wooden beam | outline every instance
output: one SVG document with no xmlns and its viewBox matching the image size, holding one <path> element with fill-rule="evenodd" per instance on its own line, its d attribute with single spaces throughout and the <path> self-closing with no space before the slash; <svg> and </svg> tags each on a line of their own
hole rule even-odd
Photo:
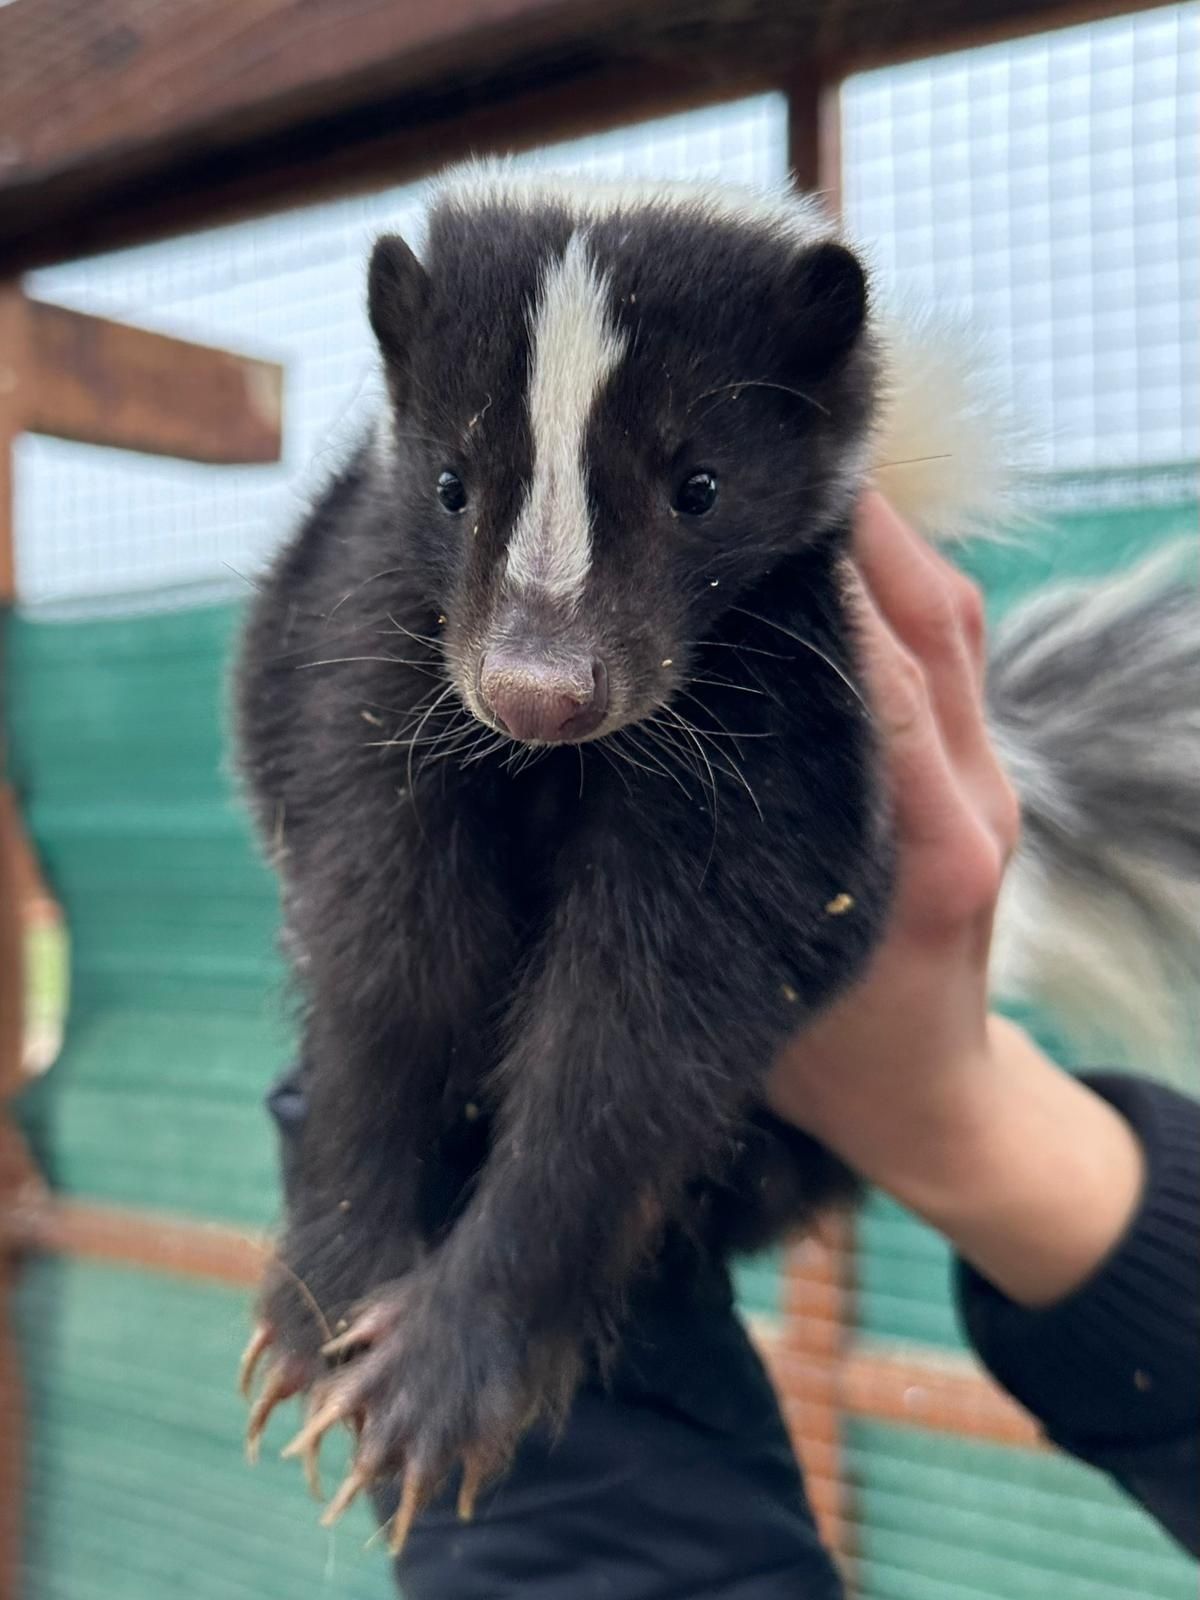
<svg viewBox="0 0 1200 1600">
<path fill-rule="evenodd" d="M 846 1412 L 860 1418 L 893 1423 L 1027 1449 L 1045 1447 L 1045 1439 L 1034 1419 L 966 1359 L 927 1353 L 900 1354 L 859 1348 L 855 1350 L 839 1374 L 839 1390 Z"/>
<path fill-rule="evenodd" d="M 0 1215 L 0 1251 L 7 1236 L 10 1249 L 43 1252 L 182 1276 L 239 1288 L 255 1287 L 271 1252 L 267 1240 L 232 1227 L 83 1202 L 45 1197 Z"/>
<path fill-rule="evenodd" d="M 658 0 L 427 0 L 224 0 L 147 7 L 142 0 L 92 0 L 63 31 L 51 6 L 0 6 L 0 260 L 22 267 L 344 189 L 347 173 L 363 188 L 427 172 L 467 149 L 520 148 L 580 129 L 669 110 L 701 91 L 716 99 L 736 84 L 776 83 L 782 63 L 808 63 L 825 79 L 873 65 L 1150 6 L 1156 0 L 928 0 L 922 5 L 880 5 L 877 0 Z"/>
<path fill-rule="evenodd" d="M 30 368 L 22 399 L 23 425 L 30 431 L 81 442 L 209 463 L 240 464 L 276 462 L 280 454 L 283 373 L 279 365 L 192 343 L 31 299 L 26 306 Z"/>
<path fill-rule="evenodd" d="M 730 58 L 673 61 L 667 71 L 661 62 L 570 69 L 541 81 L 494 89 L 483 99 L 471 91 L 408 98 L 399 104 L 366 105 L 330 123 L 299 127 L 286 138 L 256 141 L 232 153 L 210 150 L 182 159 L 179 167 L 167 173 L 134 178 L 121 168 L 103 179 L 104 204 L 86 207 L 72 196 L 6 220 L 4 190 L 0 186 L 0 266 L 20 270 L 97 251 L 174 236 L 190 228 L 242 220 L 286 208 L 417 181 L 446 166 L 482 154 L 516 155 L 547 143 L 585 136 L 775 88 L 770 71 Z"/>
<path fill-rule="evenodd" d="M 831 1448 L 811 1430 L 813 1395 L 844 1414 L 867 1421 L 883 1422 L 1021 1449 L 1047 1449 L 1045 1438 L 1034 1419 L 965 1356 L 922 1349 L 848 1345 L 836 1361 L 811 1361 L 779 1334 L 761 1339 L 761 1347 L 806 1466 L 827 1480 L 819 1498 L 826 1502 L 835 1495 L 843 1464 L 839 1447 Z"/>
<path fill-rule="evenodd" d="M 852 1336 L 851 1225 L 848 1219 L 830 1219 L 819 1236 L 808 1238 L 789 1252 L 784 1283 L 784 1320 L 775 1352 L 775 1376 L 782 1383 L 781 1400 L 794 1437 L 818 1527 L 827 1546 L 842 1553 L 847 1549 L 848 1517 L 845 1476 L 842 1470 L 842 1412 L 838 1376 L 847 1342 Z"/>
</svg>

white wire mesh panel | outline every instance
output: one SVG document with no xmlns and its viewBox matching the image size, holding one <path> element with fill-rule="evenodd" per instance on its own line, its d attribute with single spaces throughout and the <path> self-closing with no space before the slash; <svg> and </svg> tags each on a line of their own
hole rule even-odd
<svg viewBox="0 0 1200 1600">
<path fill-rule="evenodd" d="M 308 488 L 328 468 L 377 396 L 376 360 L 364 312 L 364 264 L 373 238 L 385 225 L 419 233 L 423 185 L 325 204 L 39 272 L 29 279 L 29 292 L 87 311 L 101 313 L 186 337 L 281 360 L 285 363 L 285 454 L 280 466 L 241 468 L 196 466 L 39 438 L 22 438 L 18 453 L 17 560 L 20 595 L 25 606 L 71 602 L 156 603 L 164 589 L 182 584 L 228 588 L 236 572 L 251 574 L 299 514 Z M 785 171 L 786 113 L 783 96 L 767 95 L 540 150 L 527 161 L 604 175 L 719 176 L 753 185 L 778 181 Z"/>
<path fill-rule="evenodd" d="M 958 314 L 985 334 L 1011 389 L 1017 414 L 1045 439 L 1037 457 L 1048 467 L 1071 470 L 1160 465 L 1195 456 L 1200 398 L 1198 87 L 1200 80 L 1200 9 L 1190 3 L 855 77 L 844 88 L 845 193 L 849 225 L 873 247 L 881 280 L 915 301 Z"/>
</svg>

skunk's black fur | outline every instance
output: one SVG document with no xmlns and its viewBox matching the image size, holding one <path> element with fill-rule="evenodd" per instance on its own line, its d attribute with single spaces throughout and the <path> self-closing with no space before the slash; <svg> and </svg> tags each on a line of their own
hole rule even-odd
<svg viewBox="0 0 1200 1600">
<path fill-rule="evenodd" d="M 784 1039 L 861 968 L 888 904 L 889 850 L 839 574 L 847 533 L 846 474 L 870 423 L 874 378 L 861 270 L 848 251 L 820 240 L 801 250 L 765 231 L 669 209 L 601 220 L 588 233 L 610 316 L 629 350 L 589 413 L 584 449 L 592 542 L 587 598 L 574 606 L 506 592 L 503 553 L 535 464 L 530 416 L 531 306 L 574 229 L 565 211 L 498 206 L 437 212 L 422 269 L 399 241 L 382 240 L 372 264 L 371 307 L 395 406 L 394 422 L 350 461 L 267 577 L 247 632 L 239 686 L 242 764 L 284 887 L 286 932 L 304 998 L 304 1051 L 311 1102 L 300 1199 L 289 1217 L 263 1313 L 283 1349 L 312 1356 L 364 1296 L 397 1286 L 404 1310 L 372 1350 L 366 1443 L 383 1465 L 439 1472 L 467 1447 L 499 1459 L 532 1412 L 564 1399 L 583 1351 L 612 1328 L 627 1278 L 671 1225 L 720 1250 L 764 1242 L 843 1181 L 835 1163 L 761 1109 L 761 1076 Z M 528 752 L 473 721 L 461 701 L 498 615 L 550 652 L 577 634 L 602 653 L 624 731 Z M 691 525 L 670 508 L 677 481 L 695 467 L 721 475 L 717 508 Z M 434 490 L 447 466 L 469 487 L 466 513 L 448 516 Z"/>
<path fill-rule="evenodd" d="M 304 1058 L 310 1107 L 293 1201 L 261 1313 L 300 1387 L 322 1373 L 321 1345 L 369 1303 L 335 1396 L 364 1421 L 359 1460 L 367 1475 L 410 1469 L 426 1487 L 462 1458 L 495 1470 L 532 1417 L 562 1409 L 583 1360 L 619 1328 L 623 1289 L 670 1229 L 719 1254 L 766 1242 L 850 1184 L 834 1159 L 774 1121 L 761 1104 L 762 1076 L 782 1042 L 859 972 L 887 913 L 891 853 L 841 580 L 851 503 L 862 480 L 879 379 L 862 270 L 808 213 L 736 213 L 701 199 L 611 196 L 578 212 L 552 191 L 522 198 L 484 187 L 435 206 L 422 266 L 398 239 L 382 239 L 371 262 L 370 307 L 392 397 L 387 418 L 338 476 L 265 580 L 248 627 L 239 682 L 243 769 L 283 887 L 287 937 L 304 1003 Z M 603 720 L 585 741 L 523 746 L 498 733 L 482 684 L 497 656 L 531 683 L 604 673 Z M 675 509 L 680 484 L 699 471 L 715 476 L 719 496 L 706 516 Z"/>
</svg>

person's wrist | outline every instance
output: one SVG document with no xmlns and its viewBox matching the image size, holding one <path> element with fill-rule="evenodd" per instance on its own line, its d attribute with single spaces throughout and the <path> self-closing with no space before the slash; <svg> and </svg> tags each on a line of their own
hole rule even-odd
<svg viewBox="0 0 1200 1600">
<path fill-rule="evenodd" d="M 774 1110 L 826 1144 L 864 1178 L 916 1210 L 938 1203 L 943 1195 L 953 1195 L 970 1178 L 973 1148 L 986 1140 L 994 1119 L 994 1104 L 1002 1089 L 980 985 L 980 997 L 916 1005 L 915 1012 L 933 1024 L 923 1030 L 882 1008 L 867 1013 L 856 996 L 850 999 L 851 1016 L 831 1012 L 800 1038 L 772 1074 L 768 1092 Z M 921 982 L 919 972 L 910 975 L 914 989 Z"/>
<path fill-rule="evenodd" d="M 938 1071 L 914 1098 L 915 1110 L 901 1114 L 899 1106 L 893 1106 L 892 1130 L 872 1181 L 951 1239 L 962 1221 L 991 1206 L 994 1192 L 1006 1186 L 1023 1088 L 1012 1063 L 1037 1059 L 1056 1072 L 1023 1030 L 1001 1018 L 989 1015 L 980 1033 L 943 1058 Z"/>
<path fill-rule="evenodd" d="M 1011 1299 L 1029 1307 L 1047 1306 L 1069 1295 L 1093 1273 L 1122 1238 L 1137 1207 L 1144 1180 L 1144 1153 L 1131 1126 L 1114 1108 L 1051 1061 L 1025 1032 L 1002 1018 L 990 1018 L 987 1047 L 966 1072 L 954 1078 L 954 1099 L 940 1127 L 931 1125 L 930 1139 L 875 1181 L 949 1240 L 958 1253 Z"/>
<path fill-rule="evenodd" d="M 987 1165 L 1006 1089 L 988 1032 L 948 1047 L 930 1039 L 927 1058 L 911 1071 L 898 1059 L 893 1071 L 875 1076 L 874 1085 L 860 1084 L 855 1106 L 839 1105 L 835 1115 L 828 1103 L 821 1107 L 821 1118 L 837 1152 L 864 1177 L 910 1209 L 931 1220 L 953 1215 L 975 1184 L 982 1164 Z"/>
<path fill-rule="evenodd" d="M 857 1172 L 942 1233 L 961 1255 L 1011 1298 L 1029 1306 L 1050 1304 L 1083 1282 L 1121 1238 L 1137 1205 L 1143 1178 L 1143 1156 L 1135 1133 L 1113 1108 L 1050 1061 L 1019 1027 L 995 1016 L 984 1023 L 956 1026 L 945 1035 L 886 1048 L 882 1039 L 860 1039 L 855 1051 L 813 1051 L 805 1040 L 771 1080 L 774 1108 L 829 1146 Z M 847 1042 L 840 1025 L 830 1040 Z"/>
</svg>

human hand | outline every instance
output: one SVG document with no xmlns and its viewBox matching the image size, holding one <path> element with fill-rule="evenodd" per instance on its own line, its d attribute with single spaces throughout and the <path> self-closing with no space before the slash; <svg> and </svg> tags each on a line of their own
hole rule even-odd
<svg viewBox="0 0 1200 1600">
<path fill-rule="evenodd" d="M 864 977 L 787 1048 L 771 1073 L 767 1095 L 776 1112 L 820 1138 L 862 1174 L 931 1222 L 1003 1290 L 1031 1304 L 1055 1300 L 1082 1280 L 1121 1234 L 1136 1203 L 1142 1174 L 1140 1150 L 1128 1125 L 1097 1096 L 1058 1070 L 1020 1030 L 989 1015 L 987 974 L 992 928 L 1006 865 L 1017 844 L 1018 802 L 989 738 L 983 707 L 984 611 L 978 590 L 904 524 L 877 493 L 861 504 L 854 544 L 860 643 L 891 796 L 898 854 L 896 896 L 887 933 Z"/>
</svg>

